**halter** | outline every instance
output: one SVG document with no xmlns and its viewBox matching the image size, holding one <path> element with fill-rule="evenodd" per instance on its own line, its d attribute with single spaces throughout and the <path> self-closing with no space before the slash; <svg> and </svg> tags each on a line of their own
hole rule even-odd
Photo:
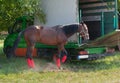
<svg viewBox="0 0 120 83">
<path fill-rule="evenodd" d="M 83 23 L 81 29 L 80 34 L 82 33 L 86 33 L 85 32 L 83 28 Z"/>
<path fill-rule="evenodd" d="M 80 29 L 81 27 L 81 29 L 79 33 L 80 34 L 82 34 L 81 37 L 85 37 L 89 35 L 90 34 L 86 33 L 85 29 L 83 28 L 85 28 L 82 22 L 81 25 Z M 79 26 L 80 26 L 80 25 L 79 24 Z"/>
</svg>

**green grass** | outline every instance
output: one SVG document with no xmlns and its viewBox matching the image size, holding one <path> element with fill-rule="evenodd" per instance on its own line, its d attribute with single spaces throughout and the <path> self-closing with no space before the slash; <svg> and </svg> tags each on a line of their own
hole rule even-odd
<svg viewBox="0 0 120 83">
<path fill-rule="evenodd" d="M 6 59 L 6 58 L 3 52 L 2 53 L 2 49 L 3 47 L 1 42 L 0 47 L 0 67 L 1 65 L 0 72 L 0 83 L 119 83 L 120 81 L 120 53 L 116 53 L 114 56 L 110 56 L 105 58 L 93 61 L 86 61 L 74 62 L 68 63 L 62 66 L 68 69 L 67 70 L 59 71 L 52 71 L 54 72 L 48 71 L 42 71 L 41 68 L 42 66 L 47 64 L 47 63 L 51 61 L 43 60 L 42 60 L 38 58 L 34 58 L 35 62 L 37 66 L 37 70 L 35 69 L 28 69 L 25 59 L 25 57 L 20 57 L 9 59 L 11 60 Z"/>
</svg>

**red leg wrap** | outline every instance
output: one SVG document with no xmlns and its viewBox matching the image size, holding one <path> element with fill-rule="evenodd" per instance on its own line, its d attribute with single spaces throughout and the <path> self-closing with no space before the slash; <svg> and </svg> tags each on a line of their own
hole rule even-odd
<svg viewBox="0 0 120 83">
<path fill-rule="evenodd" d="M 60 63 L 60 58 L 57 58 L 56 63 L 56 64 L 59 69 L 61 64 Z"/>
<path fill-rule="evenodd" d="M 65 54 L 62 58 L 62 63 L 64 63 L 66 61 L 67 57 Z"/>
<path fill-rule="evenodd" d="M 32 59 L 28 58 L 27 59 L 27 63 L 29 68 L 34 68 L 35 66 L 34 61 Z"/>
<path fill-rule="evenodd" d="M 34 68 L 35 66 L 34 61 L 35 60 L 31 59 L 31 67 Z"/>
</svg>

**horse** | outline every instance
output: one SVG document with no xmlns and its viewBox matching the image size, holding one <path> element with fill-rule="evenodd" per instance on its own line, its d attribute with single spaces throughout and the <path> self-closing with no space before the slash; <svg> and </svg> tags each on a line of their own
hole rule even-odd
<svg viewBox="0 0 120 83">
<path fill-rule="evenodd" d="M 65 43 L 66 45 L 67 43 L 68 38 L 72 36 L 73 34 L 78 33 L 79 33 L 81 37 L 85 40 L 89 40 L 89 35 L 87 25 L 84 23 L 81 23 L 77 24 L 73 24 L 63 25 L 59 25 L 51 27 L 47 28 L 49 27 L 40 26 L 42 25 L 36 26 L 37 25 L 32 25 L 28 27 L 24 30 L 20 32 L 19 32 L 18 36 L 15 41 L 11 51 L 13 51 L 13 54 L 15 54 L 15 50 L 17 47 L 22 35 L 23 35 L 26 42 L 27 48 L 26 56 L 27 60 L 27 63 L 28 67 L 33 68 L 35 67 L 34 61 L 32 57 L 32 55 L 35 45 L 36 42 L 38 42 L 48 45 L 53 45 L 57 46 L 58 50 L 58 55 L 55 56 L 57 57 L 54 57 L 56 64 L 56 65 L 59 69 L 61 65 L 61 61 L 62 63 L 66 63 L 65 62 L 67 58 L 67 52 L 65 48 L 64 47 Z"/>
</svg>

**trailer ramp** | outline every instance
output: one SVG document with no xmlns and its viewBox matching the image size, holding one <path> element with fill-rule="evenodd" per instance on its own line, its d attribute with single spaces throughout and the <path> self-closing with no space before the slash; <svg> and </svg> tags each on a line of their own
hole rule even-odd
<svg viewBox="0 0 120 83">
<path fill-rule="evenodd" d="M 120 46 L 120 30 L 115 30 L 117 31 L 114 31 L 110 33 L 100 37 L 94 40 L 87 43 L 88 44 L 83 45 L 84 48 L 84 46 L 87 47 L 109 47 Z"/>
<path fill-rule="evenodd" d="M 92 41 L 90 41 L 87 43 L 79 47 L 85 50 L 83 51 L 89 52 L 86 54 L 80 54 L 77 56 L 72 56 L 78 60 L 85 59 L 89 60 L 93 60 L 101 58 L 107 56 L 114 55 L 114 50 L 115 52 L 114 48 L 117 46 L 120 46 L 120 30 L 115 30 L 117 31 L 114 31 L 110 33 L 100 37 Z"/>
</svg>

